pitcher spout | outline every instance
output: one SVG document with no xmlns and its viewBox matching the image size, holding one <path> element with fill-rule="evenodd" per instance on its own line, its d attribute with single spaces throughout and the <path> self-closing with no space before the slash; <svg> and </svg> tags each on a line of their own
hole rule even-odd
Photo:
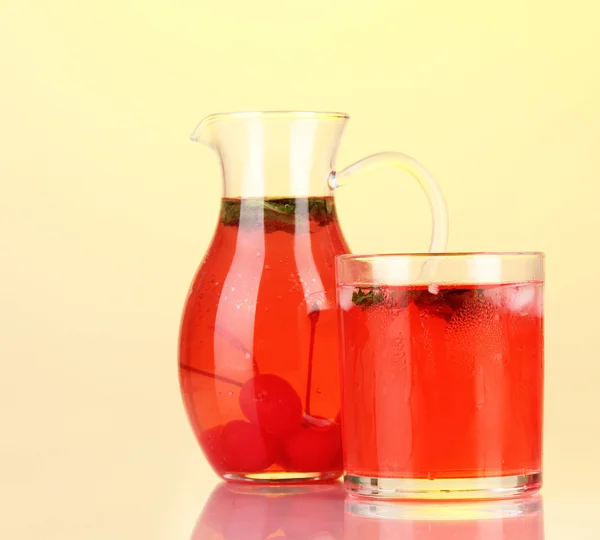
<svg viewBox="0 0 600 540">
<path fill-rule="evenodd" d="M 190 135 L 190 139 L 194 142 L 198 142 L 210 148 L 215 149 L 216 146 L 214 125 L 216 118 L 220 115 L 211 114 L 200 121 Z"/>
</svg>

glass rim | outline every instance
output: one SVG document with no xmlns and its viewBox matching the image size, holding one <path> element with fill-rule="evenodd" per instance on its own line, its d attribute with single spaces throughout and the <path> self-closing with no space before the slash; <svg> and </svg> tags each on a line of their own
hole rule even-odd
<svg viewBox="0 0 600 540">
<path fill-rule="evenodd" d="M 341 254 L 336 256 L 336 259 L 341 262 L 348 261 L 364 261 L 380 259 L 406 259 L 410 258 L 414 259 L 423 258 L 456 258 L 479 257 L 493 257 L 506 258 L 510 257 L 519 258 L 545 258 L 545 252 L 539 251 L 522 251 L 512 252 L 492 251 L 488 252 L 484 251 L 472 251 L 470 252 L 421 252 L 399 253 L 363 254 Z"/>
</svg>

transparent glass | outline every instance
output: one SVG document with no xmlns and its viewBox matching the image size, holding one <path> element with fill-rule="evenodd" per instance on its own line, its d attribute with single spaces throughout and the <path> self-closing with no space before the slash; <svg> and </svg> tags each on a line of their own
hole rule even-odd
<svg viewBox="0 0 600 540">
<path fill-rule="evenodd" d="M 371 156 L 339 172 L 334 172 L 335 155 L 348 117 L 340 113 L 291 112 L 250 112 L 211 115 L 201 122 L 191 137 L 217 151 L 223 170 L 223 196 L 219 221 L 211 245 L 195 276 L 184 309 L 180 335 L 179 372 L 182 393 L 189 420 L 201 446 L 214 470 L 226 480 L 252 482 L 317 482 L 335 479 L 342 474 L 338 332 L 334 268 L 336 255 L 349 252 L 337 219 L 333 191 L 360 171 L 383 165 L 394 165 L 406 170 L 421 184 L 431 203 L 434 222 L 431 249 L 445 249 L 447 230 L 446 210 L 439 189 L 425 170 L 411 158 L 393 152 Z"/>
<path fill-rule="evenodd" d="M 451 253 L 361 256 L 343 255 L 336 259 L 342 365 L 342 406 L 345 484 L 349 492 L 371 497 L 419 499 L 479 499 L 512 497 L 540 489 L 542 476 L 543 333 L 543 255 L 539 253 Z"/>
</svg>

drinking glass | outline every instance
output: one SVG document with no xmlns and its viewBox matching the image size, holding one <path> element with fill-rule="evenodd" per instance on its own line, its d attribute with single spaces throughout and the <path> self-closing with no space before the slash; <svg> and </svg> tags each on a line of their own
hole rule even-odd
<svg viewBox="0 0 600 540">
<path fill-rule="evenodd" d="M 543 359 L 543 253 L 459 253 L 384 255 L 338 255 L 336 269 L 342 363 L 342 430 L 346 489 L 355 495 L 407 499 L 480 499 L 512 497 L 539 490 L 542 481 Z"/>
</svg>

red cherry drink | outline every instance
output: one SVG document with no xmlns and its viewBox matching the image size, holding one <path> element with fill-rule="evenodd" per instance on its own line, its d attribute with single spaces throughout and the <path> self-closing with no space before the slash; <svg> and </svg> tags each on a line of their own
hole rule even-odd
<svg viewBox="0 0 600 540">
<path fill-rule="evenodd" d="M 340 402 L 338 348 L 334 266 L 335 255 L 348 251 L 339 228 L 332 198 L 296 199 L 223 199 L 220 220 L 207 255 L 195 278 L 187 300 L 181 328 L 179 373 L 183 398 L 190 422 L 210 464 L 219 475 L 233 481 L 317 481 L 334 479 L 342 475 L 341 435 L 339 422 Z"/>
<path fill-rule="evenodd" d="M 343 357 L 343 409 L 346 474 L 364 478 L 451 479 L 535 475 L 541 471 L 542 437 L 543 336 L 541 283 L 529 282 L 497 285 L 461 285 L 436 288 L 392 286 L 360 289 L 354 286 L 342 286 L 339 291 L 341 305 Z"/>
</svg>

